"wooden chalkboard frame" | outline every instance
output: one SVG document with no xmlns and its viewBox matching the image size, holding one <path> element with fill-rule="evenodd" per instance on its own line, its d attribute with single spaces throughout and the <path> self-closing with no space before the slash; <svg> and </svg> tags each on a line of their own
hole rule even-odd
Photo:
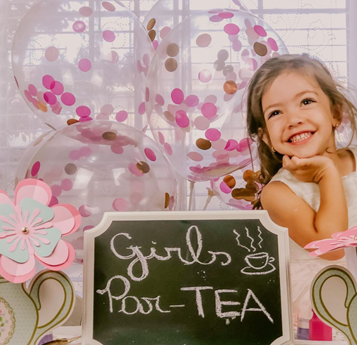
<svg viewBox="0 0 357 345">
<path fill-rule="evenodd" d="M 94 282 L 95 239 L 108 230 L 112 222 L 125 221 L 153 221 L 164 220 L 168 221 L 197 220 L 259 220 L 264 227 L 277 236 L 278 244 L 281 298 L 282 318 L 282 328 L 283 332 L 282 336 L 272 342 L 270 345 L 283 345 L 294 344 L 294 339 L 292 323 L 292 315 L 290 291 L 289 262 L 289 241 L 288 230 L 275 224 L 269 217 L 267 212 L 262 210 L 256 210 L 252 211 L 216 211 L 204 212 L 198 211 L 188 212 L 184 211 L 170 212 L 142 212 L 138 213 L 130 212 L 110 212 L 105 213 L 100 223 L 94 228 L 85 232 L 84 241 L 84 280 L 83 282 L 84 298 L 83 341 L 83 345 L 103 345 L 93 338 Z"/>
</svg>

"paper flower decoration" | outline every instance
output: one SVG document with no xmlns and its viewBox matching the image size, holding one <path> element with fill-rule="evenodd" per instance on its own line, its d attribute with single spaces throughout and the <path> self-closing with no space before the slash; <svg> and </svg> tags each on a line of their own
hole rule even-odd
<svg viewBox="0 0 357 345">
<path fill-rule="evenodd" d="M 310 243 L 303 248 L 308 249 L 317 249 L 309 254 L 315 257 L 326 253 L 331 251 L 348 247 L 357 247 L 357 225 L 345 231 L 332 234 L 332 239 L 327 239 L 316 241 Z"/>
<path fill-rule="evenodd" d="M 72 205 L 64 204 L 59 204 L 49 207 L 52 196 L 52 192 L 49 186 L 40 180 L 26 179 L 19 182 L 16 188 L 14 204 L 5 192 L 0 191 L 0 275 L 11 282 L 16 283 L 23 283 L 34 276 L 36 260 L 44 266 L 52 270 L 63 270 L 71 265 L 75 257 L 75 252 L 72 246 L 61 239 L 77 230 L 81 222 L 81 217 L 78 211 Z"/>
</svg>

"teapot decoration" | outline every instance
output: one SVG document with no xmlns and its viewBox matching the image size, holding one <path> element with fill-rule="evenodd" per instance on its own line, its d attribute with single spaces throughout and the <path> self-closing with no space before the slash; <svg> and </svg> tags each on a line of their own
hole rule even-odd
<svg viewBox="0 0 357 345">
<path fill-rule="evenodd" d="M 21 284 L 14 284 L 0 277 L 0 345 L 36 345 L 43 335 L 47 333 L 52 329 L 61 325 L 67 320 L 73 310 L 75 293 L 71 281 L 64 273 L 45 270 L 35 276 L 27 288 L 25 283 Z"/>
</svg>

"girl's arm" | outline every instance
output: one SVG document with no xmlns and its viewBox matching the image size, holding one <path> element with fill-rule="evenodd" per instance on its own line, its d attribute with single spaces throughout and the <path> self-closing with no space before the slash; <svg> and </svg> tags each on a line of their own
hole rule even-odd
<svg viewBox="0 0 357 345">
<path fill-rule="evenodd" d="M 308 161 L 314 163 L 311 165 L 306 165 L 306 160 L 304 160 L 304 168 L 300 167 L 292 170 L 290 170 L 291 166 L 286 166 L 291 173 L 300 180 L 308 182 L 313 181 L 318 184 L 320 191 L 320 209 L 316 212 L 304 201 L 294 193 L 284 184 L 280 182 L 271 182 L 263 189 L 261 199 L 263 207 L 267 210 L 273 221 L 280 225 L 288 228 L 290 237 L 298 244 L 302 247 L 312 241 L 330 238 L 332 233 L 348 230 L 348 216 L 347 205 L 341 178 L 337 169 L 332 162 L 320 160 L 317 161 L 320 168 L 316 169 L 316 161 L 312 158 Z M 322 258 L 333 260 L 343 257 L 343 250 L 327 254 Z"/>
</svg>

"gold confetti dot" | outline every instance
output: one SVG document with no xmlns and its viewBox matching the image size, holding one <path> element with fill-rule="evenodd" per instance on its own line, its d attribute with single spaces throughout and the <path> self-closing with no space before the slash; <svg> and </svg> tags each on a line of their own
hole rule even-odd
<svg viewBox="0 0 357 345">
<path fill-rule="evenodd" d="M 223 87 L 225 92 L 230 95 L 236 93 L 237 89 L 238 89 L 237 84 L 232 80 L 230 80 L 225 82 Z"/>
<path fill-rule="evenodd" d="M 46 112 L 48 111 L 47 106 L 39 102 L 37 102 L 37 105 L 40 111 L 41 110 L 42 112 Z"/>
<path fill-rule="evenodd" d="M 232 189 L 233 188 L 235 187 L 236 183 L 236 182 L 235 178 L 231 175 L 226 175 L 228 176 L 225 176 L 223 180 L 228 187 Z"/>
<path fill-rule="evenodd" d="M 168 58 L 165 62 L 165 66 L 166 70 L 170 72 L 174 72 L 177 69 L 178 65 L 177 61 L 173 58 Z"/>
<path fill-rule="evenodd" d="M 165 193 L 165 206 L 164 207 L 165 209 L 168 208 L 170 201 L 170 195 L 167 193 Z"/>
<path fill-rule="evenodd" d="M 70 175 L 74 175 L 77 171 L 77 166 L 75 164 L 71 163 L 70 163 L 66 165 L 64 169 L 66 173 L 66 174 Z"/>
<path fill-rule="evenodd" d="M 106 132 L 102 134 L 102 138 L 106 140 L 112 141 L 116 139 L 117 137 L 117 135 L 113 132 Z"/>
<path fill-rule="evenodd" d="M 146 163 L 147 162 L 141 161 L 136 164 L 136 165 L 139 171 L 140 171 L 145 174 L 146 172 L 147 174 L 150 170 L 150 166 Z"/>
<path fill-rule="evenodd" d="M 151 18 L 153 19 L 150 19 L 147 25 L 147 29 L 148 31 L 152 30 L 156 23 L 156 19 L 155 18 Z"/>
<path fill-rule="evenodd" d="M 165 118 L 169 121 L 174 121 L 174 117 L 169 111 L 165 111 L 164 114 Z"/>
<path fill-rule="evenodd" d="M 203 150 L 207 150 L 211 148 L 211 142 L 208 140 L 201 138 L 200 138 L 196 140 L 196 145 L 199 149 Z"/>
<path fill-rule="evenodd" d="M 156 37 L 156 31 L 154 30 L 150 30 L 148 33 L 148 35 L 151 41 L 154 41 Z"/>
<path fill-rule="evenodd" d="M 169 45 L 168 46 L 166 51 L 168 56 L 172 57 L 176 57 L 174 56 L 178 55 L 179 51 L 179 46 L 175 43 L 173 43 Z"/>
<path fill-rule="evenodd" d="M 79 122 L 79 120 L 74 119 L 70 119 L 68 120 L 67 121 L 67 125 L 71 125 Z"/>
<path fill-rule="evenodd" d="M 260 56 L 264 56 L 268 54 L 267 53 L 268 51 L 266 46 L 265 45 L 258 42 L 256 42 L 253 47 L 254 47 L 254 51 Z"/>
</svg>

